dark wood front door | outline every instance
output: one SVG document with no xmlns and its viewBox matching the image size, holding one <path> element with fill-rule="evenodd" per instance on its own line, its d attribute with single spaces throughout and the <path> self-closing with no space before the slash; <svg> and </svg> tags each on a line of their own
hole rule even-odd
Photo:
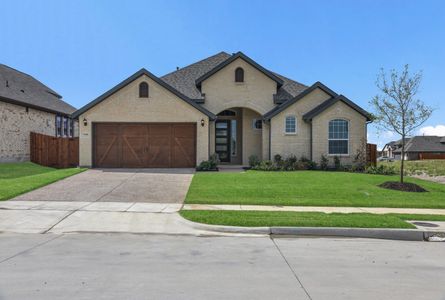
<svg viewBox="0 0 445 300">
<path fill-rule="evenodd" d="M 230 120 L 217 120 L 215 123 L 215 151 L 218 155 L 221 162 L 230 162 L 230 131 L 231 133 L 230 126 Z"/>
<path fill-rule="evenodd" d="M 187 123 L 98 123 L 94 125 L 94 133 L 93 164 L 95 167 L 130 168 L 141 168 L 148 167 L 153 168 L 196 167 L 196 124 Z"/>
</svg>

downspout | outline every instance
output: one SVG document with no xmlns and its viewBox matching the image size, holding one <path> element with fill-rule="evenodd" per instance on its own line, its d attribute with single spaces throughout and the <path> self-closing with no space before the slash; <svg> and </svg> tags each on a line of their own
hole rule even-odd
<svg viewBox="0 0 445 300">
<path fill-rule="evenodd" d="M 269 120 L 269 152 L 268 150 L 269 154 L 269 160 L 271 160 L 271 128 L 272 130 L 271 125 L 271 120 Z"/>
<path fill-rule="evenodd" d="M 313 161 L 313 126 L 312 121 L 311 119 L 310 126 L 310 160 Z"/>
</svg>

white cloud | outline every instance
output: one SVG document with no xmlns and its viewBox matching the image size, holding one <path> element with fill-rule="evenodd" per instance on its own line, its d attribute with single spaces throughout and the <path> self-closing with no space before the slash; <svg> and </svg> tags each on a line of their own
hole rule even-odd
<svg viewBox="0 0 445 300">
<path fill-rule="evenodd" d="M 429 126 L 423 127 L 419 129 L 419 135 L 434 136 L 445 136 L 445 125 L 438 125 L 434 126 Z"/>
<path fill-rule="evenodd" d="M 394 137 L 394 135 L 395 135 L 393 131 L 386 131 L 382 133 L 383 137 L 388 139 Z"/>
</svg>

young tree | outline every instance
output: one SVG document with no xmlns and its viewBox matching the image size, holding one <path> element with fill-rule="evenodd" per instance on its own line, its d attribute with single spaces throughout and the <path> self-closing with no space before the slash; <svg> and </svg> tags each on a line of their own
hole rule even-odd
<svg viewBox="0 0 445 300">
<path fill-rule="evenodd" d="M 425 104 L 416 97 L 422 78 L 422 72 L 411 74 L 409 72 L 409 66 L 405 65 L 404 69 L 400 72 L 394 70 L 390 70 L 389 79 L 383 68 L 377 78 L 376 85 L 381 93 L 373 98 L 370 103 L 374 109 L 374 115 L 377 125 L 381 128 L 395 132 L 400 135 L 402 140 L 401 157 L 400 182 L 403 183 L 404 179 L 405 141 L 406 137 L 410 135 L 430 117 L 433 109 Z"/>
</svg>

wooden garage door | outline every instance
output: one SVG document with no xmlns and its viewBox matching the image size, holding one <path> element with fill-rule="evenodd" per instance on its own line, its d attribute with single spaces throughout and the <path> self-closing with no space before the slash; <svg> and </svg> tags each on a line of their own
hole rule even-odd
<svg viewBox="0 0 445 300">
<path fill-rule="evenodd" d="M 175 168 L 196 167 L 196 124 L 190 123 L 107 123 L 95 123 L 93 137 L 94 141 L 93 156 L 93 163 L 95 167 L 114 168 L 141 168 L 145 167 L 154 168 Z"/>
</svg>

